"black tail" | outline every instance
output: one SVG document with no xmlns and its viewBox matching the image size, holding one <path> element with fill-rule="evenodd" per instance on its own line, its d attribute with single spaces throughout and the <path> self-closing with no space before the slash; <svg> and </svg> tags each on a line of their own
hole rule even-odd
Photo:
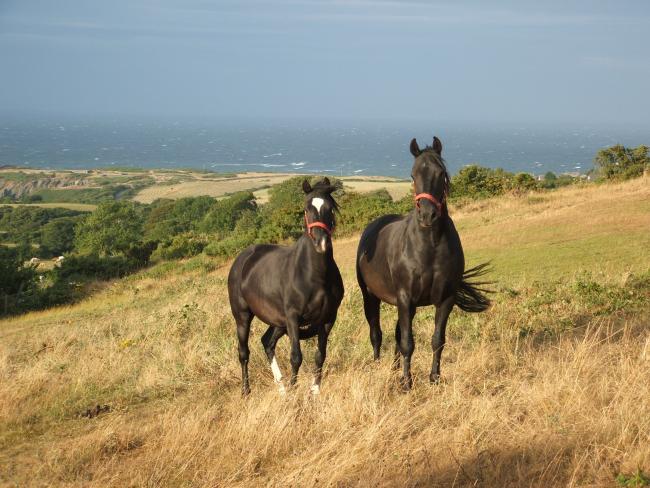
<svg viewBox="0 0 650 488">
<path fill-rule="evenodd" d="M 485 295 L 493 292 L 493 290 L 482 288 L 486 285 L 492 284 L 492 282 L 475 282 L 469 281 L 475 278 L 481 277 L 490 271 L 489 262 L 476 266 L 464 272 L 460 285 L 456 293 L 456 305 L 463 310 L 467 312 L 484 312 L 490 305 L 492 301 Z"/>
</svg>

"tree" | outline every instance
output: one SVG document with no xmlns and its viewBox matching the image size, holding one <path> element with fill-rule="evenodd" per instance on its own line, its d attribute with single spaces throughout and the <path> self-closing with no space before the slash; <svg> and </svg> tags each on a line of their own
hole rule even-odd
<svg viewBox="0 0 650 488">
<path fill-rule="evenodd" d="M 522 190 L 526 191 L 530 190 L 535 189 L 536 185 L 536 181 L 534 177 L 527 173 L 522 173 L 515 174 L 513 182 L 515 190 Z"/>
<path fill-rule="evenodd" d="M 20 294 L 30 290 L 35 285 L 36 271 L 31 267 L 24 267 L 22 258 L 15 248 L 11 248 L 0 245 L 0 313 L 8 313 L 10 304 L 9 297 L 14 296 L 18 298 Z M 10 306 L 14 306 L 13 300 Z"/>
<path fill-rule="evenodd" d="M 158 200 L 153 203 L 144 225 L 145 237 L 150 240 L 157 241 L 169 241 L 175 236 L 195 230 L 202 221 L 207 213 L 215 204 L 215 199 L 208 196 L 200 196 L 198 197 L 188 197 L 175 200 Z"/>
<path fill-rule="evenodd" d="M 41 232 L 41 249 L 40 254 L 59 255 L 70 251 L 74 248 L 75 228 L 75 220 L 71 218 L 61 218 L 49 222 L 42 227 Z"/>
<path fill-rule="evenodd" d="M 199 230 L 203 232 L 215 234 L 220 237 L 225 237 L 234 230 L 236 223 L 244 212 L 249 211 L 255 212 L 257 207 L 253 193 L 249 192 L 238 192 L 231 196 L 222 200 L 216 202 L 206 214 L 199 226 Z"/>
<path fill-rule="evenodd" d="M 101 256 L 124 254 L 132 247 L 140 244 L 143 234 L 143 218 L 133 202 L 123 201 L 101 203 L 88 217 L 79 224 L 75 241 L 77 249 L 86 253 L 95 253 Z"/>
<path fill-rule="evenodd" d="M 627 179 L 637 177 L 642 175 L 645 169 L 650 167 L 650 158 L 648 155 L 648 146 L 642 145 L 635 148 L 627 148 L 622 145 L 618 144 L 607 148 L 599 150 L 594 159 L 594 163 L 601 177 L 605 179 Z"/>
<path fill-rule="evenodd" d="M 512 186 L 513 177 L 512 173 L 507 172 L 502 169 L 493 169 L 475 165 L 469 165 L 464 167 L 455 175 L 451 178 L 452 195 L 456 196 L 475 197 L 482 197 L 493 196 L 502 194 Z"/>
</svg>

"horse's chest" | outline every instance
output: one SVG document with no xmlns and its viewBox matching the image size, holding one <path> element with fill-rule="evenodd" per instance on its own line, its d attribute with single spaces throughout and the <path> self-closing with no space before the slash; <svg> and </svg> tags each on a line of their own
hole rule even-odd
<svg viewBox="0 0 650 488">
<path fill-rule="evenodd" d="M 306 307 L 304 315 L 305 320 L 307 323 L 318 322 L 326 320 L 331 316 L 333 311 L 337 308 L 338 304 L 335 295 L 324 288 L 313 293 Z"/>
<path fill-rule="evenodd" d="M 411 289 L 411 293 L 412 301 L 418 306 L 423 306 L 441 303 L 447 285 L 446 280 L 436 276 L 432 273 L 418 275 L 413 281 Z"/>
</svg>

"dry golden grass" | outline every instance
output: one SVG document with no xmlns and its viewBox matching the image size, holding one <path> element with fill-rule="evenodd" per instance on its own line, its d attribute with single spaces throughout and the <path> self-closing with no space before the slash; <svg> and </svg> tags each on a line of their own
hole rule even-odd
<svg viewBox="0 0 650 488">
<path fill-rule="evenodd" d="M 259 173 L 255 172 L 238 174 L 233 177 L 220 178 L 197 173 L 185 172 L 182 176 L 186 179 L 172 185 L 166 184 L 164 179 L 159 179 L 159 183 L 142 189 L 133 199 L 143 203 L 150 203 L 158 198 L 176 199 L 180 198 L 205 195 L 217 198 L 239 191 L 253 190 L 257 199 L 261 203 L 268 201 L 268 189 L 263 187 L 270 187 L 297 175 L 293 173 Z M 343 177 L 341 179 L 347 188 L 360 192 L 368 192 L 385 188 L 394 199 L 398 199 L 410 192 L 410 183 L 391 178 L 363 177 L 365 178 Z"/>
<path fill-rule="evenodd" d="M 0 321 L 0 482 L 10 485 L 144 486 L 613 486 L 618 473 L 650 472 L 650 327 L 649 254 L 635 255 L 647 237 L 634 229 L 650 222 L 647 179 L 624 184 L 564 191 L 532 197 L 508 197 L 458 209 L 454 214 L 467 248 L 470 265 L 486 257 L 495 258 L 498 291 L 493 308 L 481 316 L 453 312 L 442 366 L 443 382 L 437 387 L 428 385 L 433 309 L 422 309 L 416 318 L 415 387 L 409 395 L 398 393 L 396 373 L 389 368 L 395 310 L 386 306 L 382 313 L 385 341 L 383 361 L 374 364 L 353 269 L 356 238 L 335 241 L 336 256 L 344 275 L 346 294 L 331 339 L 320 398 L 308 395 L 314 343 L 303 343 L 304 361 L 298 386 L 285 397 L 279 396 L 258 340 L 265 327 L 256 320 L 251 337 L 251 396 L 242 400 L 233 321 L 229 313 L 225 283 L 228 267 L 206 258 L 155 268 L 103 287 L 94 296 L 78 304 Z M 602 250 L 621 233 L 627 246 L 616 245 L 600 258 L 577 260 L 573 245 Z M 540 265 L 539 250 L 549 245 L 560 272 L 550 274 Z M 288 373 L 288 341 L 282 340 L 277 348 L 280 365 Z M 91 418 L 82 415 L 97 404 L 110 406 L 110 411 Z M 513 252 L 519 261 L 511 265 L 493 241 Z M 557 243 L 554 228 L 560 224 L 567 244 Z M 595 242 L 589 229 L 604 238 Z"/>
<path fill-rule="evenodd" d="M 60 203 L 40 203 L 18 204 L 7 204 L 3 203 L 2 206 L 6 205 L 14 207 L 25 206 L 39 207 L 46 208 L 64 208 L 72 210 L 77 210 L 91 212 L 98 206 L 93 204 L 75 203 L 66 203 L 62 202 Z"/>
</svg>

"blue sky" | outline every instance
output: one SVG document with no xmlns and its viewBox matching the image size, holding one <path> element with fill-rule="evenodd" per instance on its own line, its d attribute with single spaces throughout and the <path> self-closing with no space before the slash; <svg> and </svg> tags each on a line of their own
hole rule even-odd
<svg viewBox="0 0 650 488">
<path fill-rule="evenodd" d="M 226 1 L 170 0 L 62 0 L 58 1 L 0 0 L 0 109 L 7 114 L 47 113 L 53 115 L 215 118 L 273 118 L 277 117 L 410 119 L 431 118 L 447 121 L 648 124 L 650 65 L 648 38 L 650 1 L 556 1 L 534 2 L 331 0 Z"/>
</svg>

